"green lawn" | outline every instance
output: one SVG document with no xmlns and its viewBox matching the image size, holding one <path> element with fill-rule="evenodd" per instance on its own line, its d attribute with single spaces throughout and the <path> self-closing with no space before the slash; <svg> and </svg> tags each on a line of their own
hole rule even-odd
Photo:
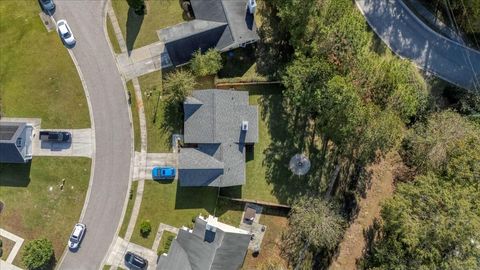
<svg viewBox="0 0 480 270">
<path fill-rule="evenodd" d="M 162 100 L 160 95 L 162 90 L 162 75 L 161 71 L 157 71 L 143 76 L 139 78 L 140 85 L 142 90 L 142 97 L 146 116 L 147 126 L 147 132 L 148 152 L 171 152 L 171 142 L 172 134 L 181 132 L 183 124 L 183 117 L 180 108 L 176 106 L 169 106 L 164 102 Z"/>
<path fill-rule="evenodd" d="M 136 151 L 140 151 L 141 149 L 141 144 L 139 116 L 138 109 L 135 92 L 134 90 L 132 81 L 128 81 L 126 84 L 129 94 L 130 92 L 131 104 L 132 118 L 133 122 L 134 138 L 134 150 Z"/>
<path fill-rule="evenodd" d="M 82 209 L 89 181 L 90 174 L 91 160 L 86 158 L 35 157 L 30 164 L 0 164 L 0 198 L 6 205 L 0 216 L 1 227 L 22 237 L 27 241 L 41 237 L 45 237 L 52 241 L 57 261 L 62 254 L 67 240 L 73 226 L 78 220 Z M 20 266 L 21 256 L 16 256 L 15 263 Z M 65 184 L 63 191 L 59 188 L 64 178 Z"/>
<path fill-rule="evenodd" d="M 142 47 L 155 42 L 159 41 L 156 31 L 179 23 L 184 21 L 183 15 L 183 11 L 178 0 L 149 0 L 145 1 L 147 6 L 147 15 L 143 16 L 138 16 L 131 10 L 130 10 L 126 0 L 112 0 L 112 5 L 116 15 L 129 50 Z"/>
<path fill-rule="evenodd" d="M 2 251 L 1 259 L 5 261 L 8 257 L 15 243 L 15 242 L 9 239 L 4 237 L 0 237 L 2 244 L 0 248 Z"/>
<path fill-rule="evenodd" d="M 107 28 L 107 32 L 109 37 L 110 42 L 112 45 L 114 52 L 118 54 L 121 53 L 121 50 L 117 39 L 115 33 L 110 17 L 110 16 L 107 15 L 106 24 Z"/>
<path fill-rule="evenodd" d="M 90 127 L 88 108 L 82 85 L 74 65 L 66 49 L 63 45 L 55 31 L 48 33 L 39 17 L 40 8 L 36 0 L 26 1 L 0 1 L 0 110 L 3 116 L 10 117 L 35 117 L 42 118 L 42 128 L 86 128 Z"/>
<path fill-rule="evenodd" d="M 134 181 L 131 186 L 128 204 L 127 203 L 127 208 L 125 214 L 122 224 L 121 228 L 118 235 L 123 238 L 125 235 L 129 223 L 133 208 L 136 197 L 136 193 L 138 185 L 138 181 Z"/>
<path fill-rule="evenodd" d="M 206 215 L 214 211 L 216 201 L 217 189 L 208 187 L 202 188 L 187 188 L 179 187 L 177 181 L 169 183 L 161 183 L 153 181 L 146 181 L 144 191 L 141 208 L 131 241 L 146 247 L 151 248 L 153 244 L 154 240 L 159 224 L 163 223 L 177 227 L 192 225 L 192 218 L 200 214 Z M 147 238 L 143 238 L 140 234 L 140 223 L 144 220 L 150 220 L 152 227 L 152 231 Z"/>
<path fill-rule="evenodd" d="M 164 231 L 162 235 L 161 241 L 157 252 L 160 255 L 164 253 L 168 253 L 170 246 L 173 240 L 176 236 L 176 234 L 166 231 Z"/>
</svg>

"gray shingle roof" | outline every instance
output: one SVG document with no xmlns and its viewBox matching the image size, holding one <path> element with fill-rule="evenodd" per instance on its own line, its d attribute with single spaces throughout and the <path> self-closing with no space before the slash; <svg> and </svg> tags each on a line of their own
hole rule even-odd
<svg viewBox="0 0 480 270">
<path fill-rule="evenodd" d="M 247 91 L 213 90 L 196 90 L 184 103 L 185 116 L 184 123 L 184 142 L 188 144 L 197 144 L 198 148 L 181 148 L 179 160 L 179 172 L 180 186 L 208 186 L 225 187 L 245 184 L 245 144 L 258 142 L 258 108 L 249 104 Z M 241 125 L 243 121 L 247 121 L 249 126 L 247 131 L 241 131 Z"/>
<path fill-rule="evenodd" d="M 215 232 L 208 231 L 208 226 L 206 221 L 197 217 L 193 231 L 191 233 L 184 230 L 179 230 L 177 237 L 172 243 L 167 256 L 161 256 L 157 266 L 157 270 L 169 269 L 182 270 L 238 270 L 242 266 L 251 236 L 245 233 L 238 233 L 230 231 L 225 231 L 220 228 L 215 228 Z M 210 232 L 208 242 L 205 237 L 208 232 Z"/>
<path fill-rule="evenodd" d="M 27 149 L 31 146 L 31 142 L 30 138 L 27 133 L 26 128 L 27 127 L 26 123 L 16 122 L 8 122 L 0 121 L 0 163 L 23 163 L 27 161 L 25 157 L 27 153 Z M 18 138 L 22 139 L 20 146 L 21 147 L 17 147 L 16 143 Z"/>
<path fill-rule="evenodd" d="M 246 6 L 247 0 L 190 0 L 195 17 L 194 20 L 183 23 L 157 31 L 160 40 L 164 42 L 166 49 L 173 64 L 176 66 L 183 64 L 189 61 L 193 53 L 198 50 L 204 52 L 210 48 L 214 48 L 222 52 L 238 47 L 243 44 L 255 42 L 259 40 L 253 15 L 247 12 Z"/>
<path fill-rule="evenodd" d="M 249 143 L 256 143 L 258 140 L 258 110 L 256 106 L 249 105 L 249 96 L 247 91 L 241 91 L 219 90 L 211 89 L 209 90 L 200 90 L 194 91 L 192 96 L 197 100 L 202 102 L 201 106 L 193 106 L 189 103 L 184 103 L 184 109 L 186 113 L 184 141 L 188 143 L 219 143 L 226 142 Z M 248 131 L 242 133 L 241 128 L 242 121 L 248 121 L 249 125 Z"/>
</svg>

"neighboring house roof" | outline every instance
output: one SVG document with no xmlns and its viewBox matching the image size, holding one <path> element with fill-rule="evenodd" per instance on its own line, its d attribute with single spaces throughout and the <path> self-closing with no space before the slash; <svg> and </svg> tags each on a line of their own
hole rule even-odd
<svg viewBox="0 0 480 270">
<path fill-rule="evenodd" d="M 226 51 L 240 46 L 244 44 L 255 42 L 259 40 L 253 14 L 248 13 L 246 6 L 248 0 L 190 0 L 195 19 L 191 21 L 186 22 L 170 27 L 158 30 L 159 39 L 165 43 L 165 47 L 173 64 L 176 66 L 183 64 L 189 61 L 193 52 L 200 50 L 204 52 L 210 48 L 214 48 L 220 51 Z"/>
<path fill-rule="evenodd" d="M 194 229 L 190 231 L 181 229 L 171 245 L 168 254 L 160 256 L 157 267 L 157 269 L 195 270 L 236 270 L 240 269 L 243 263 L 251 237 L 248 232 L 220 222 L 219 223 L 217 218 L 210 216 L 206 219 L 200 216 L 196 218 Z"/>
<path fill-rule="evenodd" d="M 0 163 L 23 163 L 31 159 L 31 152 L 32 148 L 31 143 L 31 137 L 33 128 L 25 123 L 17 122 L 12 122 L 0 121 Z"/>
<path fill-rule="evenodd" d="M 216 90 L 195 90 L 190 98 L 189 96 L 184 103 L 184 142 L 188 144 L 196 144 L 197 148 L 181 148 L 179 160 L 179 177 L 181 186 L 209 186 L 224 187 L 245 184 L 245 144 L 251 144 L 258 141 L 258 110 L 256 106 L 249 105 L 248 92 L 244 91 Z M 248 122 L 248 130 L 244 131 L 241 126 L 244 121 Z"/>
</svg>

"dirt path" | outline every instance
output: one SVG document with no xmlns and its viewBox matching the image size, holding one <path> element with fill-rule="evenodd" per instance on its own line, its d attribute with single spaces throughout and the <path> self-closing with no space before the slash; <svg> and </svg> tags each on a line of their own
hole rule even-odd
<svg viewBox="0 0 480 270">
<path fill-rule="evenodd" d="M 360 211 L 357 218 L 346 231 L 344 238 L 340 244 L 339 256 L 335 258 L 329 269 L 332 270 L 345 270 L 356 269 L 356 261 L 361 258 L 365 245 L 364 231 L 373 224 L 374 219 L 380 217 L 381 203 L 386 199 L 392 196 L 393 190 L 394 171 L 400 161 L 400 157 L 396 153 L 387 155 L 387 157 L 369 168 L 372 173 L 371 189 L 367 191 L 367 197 L 359 201 Z"/>
</svg>

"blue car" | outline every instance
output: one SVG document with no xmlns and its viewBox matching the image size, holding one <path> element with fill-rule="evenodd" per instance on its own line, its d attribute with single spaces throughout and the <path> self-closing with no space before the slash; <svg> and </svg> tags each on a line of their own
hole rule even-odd
<svg viewBox="0 0 480 270">
<path fill-rule="evenodd" d="M 154 167 L 152 171 L 152 177 L 154 180 L 159 179 L 174 179 L 175 177 L 175 172 L 176 174 L 175 168 L 171 167 Z"/>
</svg>

